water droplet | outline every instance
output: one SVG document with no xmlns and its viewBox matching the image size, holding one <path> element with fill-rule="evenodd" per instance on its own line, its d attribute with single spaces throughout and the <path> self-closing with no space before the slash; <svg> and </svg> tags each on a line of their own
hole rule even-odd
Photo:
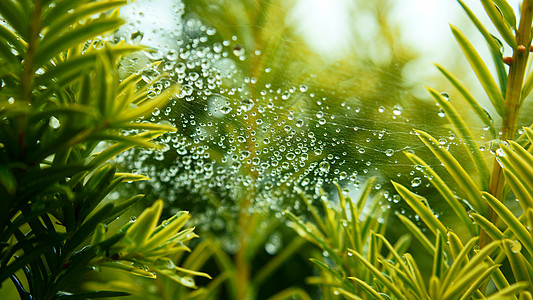
<svg viewBox="0 0 533 300">
<path fill-rule="evenodd" d="M 306 92 L 308 89 L 308 87 L 307 86 L 302 84 L 302 85 L 299 86 L 299 90 L 302 92 Z"/>
<path fill-rule="evenodd" d="M 441 109 L 439 109 L 438 116 L 441 117 L 441 118 L 446 116 L 445 112 Z"/>
<path fill-rule="evenodd" d="M 177 60 L 179 55 L 178 56 L 178 52 L 174 49 L 170 49 L 167 54 L 166 57 L 168 60 L 173 61 Z"/>
<path fill-rule="evenodd" d="M 254 101 L 253 100 L 248 98 L 241 101 L 241 109 L 245 111 L 249 111 L 254 105 Z"/>
<path fill-rule="evenodd" d="M 322 172 L 328 172 L 330 168 L 330 164 L 326 161 L 322 161 L 319 165 L 319 170 Z"/>
<path fill-rule="evenodd" d="M 302 127 L 304 125 L 304 121 L 302 120 L 298 120 L 295 125 L 297 126 L 295 127 Z"/>
<path fill-rule="evenodd" d="M 518 253 L 520 252 L 522 248 L 522 244 L 517 240 L 515 240 L 510 242 L 510 250 L 514 253 Z"/>
<path fill-rule="evenodd" d="M 279 234 L 272 234 L 265 245 L 265 250 L 268 254 L 273 255 L 277 254 L 277 253 L 282 246 L 282 242 L 281 238 Z"/>
<path fill-rule="evenodd" d="M 399 105 L 395 105 L 393 110 L 393 114 L 397 116 L 401 115 L 402 113 L 403 108 Z"/>
<path fill-rule="evenodd" d="M 422 181 L 420 177 L 416 177 L 412 179 L 411 182 L 411 186 L 413 187 L 417 187 L 421 185 Z"/>
<path fill-rule="evenodd" d="M 392 149 L 387 149 L 385 152 L 386 155 L 389 156 L 389 157 L 394 155 L 395 151 Z"/>
<path fill-rule="evenodd" d="M 490 113 L 484 108 L 482 108 L 489 120 L 492 122 L 493 120 Z"/>
<path fill-rule="evenodd" d="M 135 216 L 131 216 L 129 219 L 129 222 L 133 222 L 131 223 L 136 222 L 137 218 Z"/>
<path fill-rule="evenodd" d="M 245 50 L 242 45 L 237 45 L 239 44 L 235 45 L 233 49 L 233 53 L 234 55 L 239 57 L 244 55 L 245 54 Z"/>
<path fill-rule="evenodd" d="M 59 128 L 60 127 L 60 123 L 58 119 L 56 117 L 52 116 L 53 117 L 50 117 L 49 123 L 50 127 L 54 128 L 55 129 Z"/>
<path fill-rule="evenodd" d="M 194 286 L 195 288 L 195 283 L 193 279 L 190 277 L 181 277 L 180 279 L 180 283 L 187 287 L 193 288 Z"/>
<path fill-rule="evenodd" d="M 380 106 L 378 109 L 379 112 L 382 113 L 385 111 L 385 107 L 384 106 Z"/>
<path fill-rule="evenodd" d="M 231 112 L 232 108 L 228 106 L 225 106 L 220 108 L 220 112 L 224 114 L 229 114 L 227 113 Z"/>
<path fill-rule="evenodd" d="M 448 93 L 444 92 L 440 93 L 443 98 L 447 101 L 449 101 L 450 97 Z"/>
</svg>

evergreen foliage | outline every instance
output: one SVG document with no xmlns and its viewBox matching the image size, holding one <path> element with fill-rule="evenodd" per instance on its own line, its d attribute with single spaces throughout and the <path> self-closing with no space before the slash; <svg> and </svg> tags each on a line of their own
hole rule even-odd
<svg viewBox="0 0 533 300">
<path fill-rule="evenodd" d="M 105 197 L 120 183 L 149 179 L 140 175 L 117 172 L 111 158 L 134 146 L 162 147 L 151 140 L 164 133 L 175 130 L 173 126 L 139 121 L 140 117 L 165 104 L 177 88 L 153 96 L 149 84 L 143 84 L 140 73 L 134 73 L 124 79 L 119 78 L 117 64 L 123 56 L 143 48 L 122 43 L 113 43 L 105 36 L 123 24 L 117 9 L 128 1 L 82 1 L 8 0 L 0 2 L 0 13 L 4 21 L 0 29 L 0 66 L 1 89 L 0 99 L 0 281 L 3 286 L 10 280 L 15 286 L 21 299 L 80 299 L 126 295 L 130 293 L 109 290 L 83 291 L 72 287 L 71 278 L 98 268 L 113 268 L 148 277 L 167 276 L 184 285 L 194 287 L 193 275 L 207 275 L 174 266 L 170 256 L 188 248 L 183 244 L 195 236 L 191 228 L 181 230 L 190 216 L 182 211 L 156 227 L 161 215 L 163 203 L 159 201 L 143 212 L 136 222 L 127 223 L 117 232 L 107 233 L 107 226 L 143 197 L 139 195 L 124 200 L 110 201 Z"/>
</svg>

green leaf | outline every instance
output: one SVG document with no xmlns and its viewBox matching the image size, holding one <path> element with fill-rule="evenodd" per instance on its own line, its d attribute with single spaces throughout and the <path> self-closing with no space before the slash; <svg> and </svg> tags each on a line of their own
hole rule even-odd
<svg viewBox="0 0 533 300">
<path fill-rule="evenodd" d="M 143 193 L 132 197 L 128 199 L 123 201 L 119 204 L 115 205 L 109 215 L 105 220 L 104 218 L 104 223 L 108 224 L 109 223 L 114 220 L 127 210 L 130 207 L 138 201 L 144 197 Z"/>
<path fill-rule="evenodd" d="M 531 72 L 527 77 L 523 86 L 521 94 L 520 103 L 523 103 L 524 101 L 529 95 L 533 89 L 533 72 Z"/>
<path fill-rule="evenodd" d="M 436 248 L 435 255 L 433 261 L 432 276 L 439 278 L 441 277 L 444 271 L 445 265 L 444 256 L 443 243 L 443 237 L 441 233 L 437 231 L 435 250 Z"/>
<path fill-rule="evenodd" d="M 528 231 L 513 214 L 509 209 L 496 198 L 489 193 L 483 192 L 483 196 L 486 201 L 498 215 L 506 225 L 507 225 L 528 251 L 531 254 L 533 254 L 533 240 L 530 235 Z"/>
<path fill-rule="evenodd" d="M 409 205 L 434 234 L 437 235 L 439 231 L 441 234 L 446 235 L 447 231 L 446 227 L 437 219 L 429 207 L 425 205 L 426 201 L 420 196 L 413 193 L 403 186 L 393 181 L 392 182 L 393 186 L 399 194 Z"/>
<path fill-rule="evenodd" d="M 439 278 L 434 276 L 431 276 L 429 282 L 429 287 L 428 292 L 430 299 L 437 299 L 439 298 L 440 282 Z"/>
<path fill-rule="evenodd" d="M 133 147 L 134 144 L 117 143 L 107 148 L 103 151 L 95 155 L 95 156 L 91 161 L 89 165 L 92 167 L 95 167 L 100 165 L 111 159 L 117 155 Z M 164 133 L 160 132 L 147 132 L 136 135 L 135 137 L 141 138 L 144 140 L 150 140 L 159 136 Z"/>
<path fill-rule="evenodd" d="M 526 282 L 518 282 L 511 285 L 499 290 L 499 291 L 487 297 L 487 300 L 492 300 L 505 299 L 505 297 L 511 297 L 511 299 L 516 299 L 515 294 L 519 292 L 528 288 L 529 286 L 530 285 Z"/>
<path fill-rule="evenodd" d="M 108 203 L 101 208 L 86 220 L 67 242 L 65 245 L 65 251 L 72 251 L 82 244 L 88 237 L 92 235 L 99 223 L 102 223 L 103 221 L 113 209 L 114 205 L 113 203 Z"/>
<path fill-rule="evenodd" d="M 505 14 L 497 8 L 503 9 L 501 7 L 496 7 L 494 3 L 501 2 L 505 2 L 507 1 L 487 0 L 481 0 L 481 2 L 491 20 L 503 38 L 512 49 L 516 49 L 517 47 L 516 39 L 510 27 L 504 19 Z M 507 17 L 512 21 L 512 17 L 514 17 L 513 10 L 509 7 L 503 6 L 507 14 L 512 13 L 512 16 L 508 15 Z M 512 25 L 514 23 L 509 23 Z M 515 23 L 516 25 L 516 19 Z"/>
<path fill-rule="evenodd" d="M 150 140 L 138 135 L 126 136 L 128 135 L 106 134 L 93 134 L 90 139 L 97 141 L 114 141 L 118 143 L 118 144 L 127 145 L 139 146 L 148 148 L 161 149 L 165 146 L 155 143 Z M 163 134 L 164 132 L 159 133 Z"/>
<path fill-rule="evenodd" d="M 466 6 L 462 0 L 457 0 L 470 19 L 474 24 L 478 30 L 483 36 L 489 46 L 490 51 L 495 65 L 499 80 L 500 88 L 503 96 L 505 95 L 507 84 L 507 72 L 504 65 L 503 58 L 503 45 L 498 39 L 488 32 L 488 31 L 479 20 L 471 10 Z M 496 135 L 493 136 L 496 137 Z"/>
<path fill-rule="evenodd" d="M 466 195 L 470 203 L 476 210 L 484 215 L 487 213 L 487 208 L 481 196 L 479 189 L 468 174 L 462 167 L 460 163 L 449 153 L 449 151 L 441 147 L 437 141 L 427 133 L 421 131 L 415 130 L 421 140 L 439 160 L 443 164 L 454 180 Z"/>
<path fill-rule="evenodd" d="M 30 122 L 38 122 L 42 120 L 48 121 L 52 117 L 66 116 L 70 116 L 77 115 L 76 117 L 84 117 L 84 115 L 91 118 L 96 119 L 98 115 L 91 107 L 87 106 L 74 104 L 64 105 L 56 107 L 46 109 L 33 114 L 29 118 Z"/>
<path fill-rule="evenodd" d="M 463 292 L 462 293 L 460 300 L 464 300 L 471 299 L 472 295 L 478 290 L 480 286 L 486 282 L 491 276 L 499 267 L 499 265 L 494 265 L 489 268 L 479 275 L 475 277 L 470 280 L 470 283 L 466 282 L 466 286 L 469 286 L 467 290 Z"/>
<path fill-rule="evenodd" d="M 163 221 L 161 225 L 156 228 L 153 233 L 148 239 L 146 243 L 146 252 L 154 246 L 160 245 L 177 233 L 185 224 L 190 218 L 190 216 L 187 211 L 183 211 L 176 214 L 172 217 L 167 220 Z"/>
<path fill-rule="evenodd" d="M 415 155 L 407 152 L 403 153 L 416 165 L 422 166 L 422 170 L 430 179 L 431 184 L 436 188 L 444 199 L 452 209 L 462 222 L 469 230 L 472 236 L 474 236 L 477 234 L 475 226 L 472 223 L 463 205 L 454 194 L 448 186 L 432 168 L 428 165 L 422 159 Z"/>
<path fill-rule="evenodd" d="M 376 299 L 381 300 L 385 300 L 380 293 L 379 293 L 373 288 L 365 282 L 360 279 L 356 277 L 348 277 L 348 279 L 355 281 L 358 285 L 364 289 L 368 294 Z"/>
<path fill-rule="evenodd" d="M 161 200 L 157 200 L 150 208 L 145 209 L 137 219 L 137 221 L 127 230 L 126 236 L 132 241 L 134 247 L 144 245 L 148 243 L 148 239 L 151 235 L 157 224 L 161 215 L 163 207 L 163 203 Z"/>
<path fill-rule="evenodd" d="M 124 23 L 121 19 L 101 18 L 102 19 L 97 19 L 82 25 L 77 26 L 77 27 L 63 34 L 45 39 L 38 50 L 35 56 L 35 67 L 39 68 L 49 60 L 59 54 L 78 44 L 88 40 L 94 37 L 116 29 Z"/>
<path fill-rule="evenodd" d="M 337 254 L 325 243 L 324 238 L 316 228 L 311 224 L 306 224 L 295 216 L 294 214 L 288 211 L 285 211 L 286 215 L 296 226 L 293 226 L 297 231 L 299 235 L 314 243 L 326 251 L 330 254 L 334 261 L 341 261 Z"/>
<path fill-rule="evenodd" d="M 533 295 L 529 292 L 528 291 L 524 291 L 520 293 L 520 297 L 519 300 L 531 300 L 533 299 Z"/>
<path fill-rule="evenodd" d="M 164 124 L 162 123 L 158 124 L 143 122 L 130 122 L 128 123 L 112 124 L 111 127 L 112 128 L 118 127 L 122 129 L 131 129 L 150 130 L 155 131 L 176 132 L 177 128 L 172 125 L 168 124 Z"/>
<path fill-rule="evenodd" d="M 20 68 L 20 64 L 18 59 L 12 52 L 12 48 L 6 42 L 2 41 L 0 41 L 0 54 L 2 54 L 2 58 L 6 60 L 6 62 L 0 62 L 7 64 L 1 67 L 0 70 L 0 76 L 7 75 L 11 70 L 9 69 L 16 69 Z"/>
<path fill-rule="evenodd" d="M 131 262 L 127 261 L 113 261 L 109 262 L 104 262 L 99 264 L 99 266 L 125 271 L 137 276 L 139 276 L 153 279 L 155 277 L 154 273 L 139 268 L 132 265 Z"/>
<path fill-rule="evenodd" d="M 17 182 L 15 177 L 11 171 L 4 165 L 0 165 L 0 184 L 4 187 L 8 194 L 12 195 L 16 192 L 17 188 Z"/>
<path fill-rule="evenodd" d="M 441 288 L 445 289 L 453 283 L 460 271 L 468 260 L 468 254 L 472 249 L 479 238 L 477 237 L 472 237 L 454 258 L 454 261 L 447 272 L 446 272 L 445 276 L 442 281 Z"/>
<path fill-rule="evenodd" d="M 464 247 L 460 239 L 454 232 L 450 231 L 448 231 L 447 236 L 447 241 L 450 248 L 450 253 L 453 259 L 456 260 L 461 251 Z"/>
<path fill-rule="evenodd" d="M 117 123 L 135 120 L 147 114 L 152 112 L 155 108 L 163 106 L 170 98 L 173 95 L 177 92 L 177 88 L 175 86 L 174 88 L 168 89 L 163 92 L 153 99 L 148 100 L 142 103 L 138 106 L 136 108 L 130 109 L 121 114 L 116 115 L 116 121 Z"/>
<path fill-rule="evenodd" d="M 533 189 L 528 185 L 524 185 L 512 172 L 507 169 L 503 169 L 503 173 L 507 183 L 513 192 L 516 198 L 524 211 L 529 207 L 533 207 Z"/>
<path fill-rule="evenodd" d="M 140 174 L 124 173 L 115 173 L 114 177 L 120 177 L 122 181 L 134 182 L 137 181 L 143 181 L 150 180 L 150 178 L 146 176 Z"/>
<path fill-rule="evenodd" d="M 55 299 L 68 300 L 81 300 L 99 298 L 119 297 L 128 296 L 132 294 L 126 292 L 110 291 L 95 291 L 93 292 L 85 292 L 73 293 L 59 292 Z"/>
<path fill-rule="evenodd" d="M 27 50 L 27 45 L 25 41 L 21 39 L 14 33 L 9 29 L 3 26 L 0 26 L 0 37 L 4 40 L 10 44 L 20 53 L 25 53 Z"/>
<path fill-rule="evenodd" d="M 396 287 L 394 283 L 389 280 L 386 276 L 384 276 L 382 272 L 365 259 L 362 255 L 357 252 L 350 249 L 347 250 L 364 265 L 376 278 L 379 282 L 383 284 L 394 296 L 400 299 L 404 298 L 403 297 L 403 293 Z"/>
<path fill-rule="evenodd" d="M 514 11 L 507 1 L 505 0 L 492 0 L 497 7 L 498 7 L 507 23 L 511 28 L 516 30 L 516 26 L 517 20 Z"/>
<path fill-rule="evenodd" d="M 369 197 L 374 186 L 375 182 L 377 179 L 376 177 L 372 177 L 368 179 L 367 180 L 364 185 L 361 189 L 361 191 L 357 201 L 356 202 L 356 210 L 357 212 L 361 212 L 365 206 L 367 201 L 370 197 Z"/>
<path fill-rule="evenodd" d="M 106 118 L 110 118 L 113 117 L 113 113 L 112 109 L 115 103 L 116 99 L 116 89 L 117 75 L 114 67 L 111 62 L 109 57 L 105 55 L 101 55 L 97 61 L 96 65 L 96 69 L 93 87 L 95 90 L 95 95 L 97 100 L 99 112 Z"/>
<path fill-rule="evenodd" d="M 379 238 L 389 251 L 390 254 L 395 258 L 395 262 L 400 266 L 403 271 L 407 273 L 410 271 L 408 267 L 404 262 L 404 261 L 396 251 L 395 249 L 383 235 L 379 234 L 373 234 L 375 237 Z"/>
<path fill-rule="evenodd" d="M 311 258 L 312 259 L 308 259 L 320 268 L 320 269 L 324 271 L 339 282 L 343 283 L 345 285 L 347 284 L 343 282 L 343 279 L 340 274 L 329 265 L 328 264 L 317 259 Z M 337 283 L 335 283 L 335 286 L 337 286 Z M 348 284 L 347 287 L 349 288 Z"/>
<path fill-rule="evenodd" d="M 517 143 L 513 141 L 509 141 L 510 147 L 528 166 L 532 169 L 533 169 L 533 155 L 526 150 Z"/>
<path fill-rule="evenodd" d="M 54 21 L 66 14 L 70 11 L 74 12 L 75 8 L 79 6 L 84 2 L 87 2 L 87 0 L 58 0 L 60 1 L 55 1 L 54 5 L 48 8 L 43 14 L 43 19 L 41 23 L 42 27 L 47 27 Z M 110 0 L 113 1 L 115 0 Z"/>
<path fill-rule="evenodd" d="M 523 281 L 528 283 L 531 288 L 533 285 L 532 278 L 527 269 L 526 265 L 528 262 L 525 258 L 520 251 L 521 246 L 517 246 L 518 241 L 504 240 L 503 245 L 503 249 L 505 252 L 514 275 L 516 282 Z"/>
<path fill-rule="evenodd" d="M 491 120 L 487 114 L 474 97 L 468 90 L 456 77 L 443 67 L 437 64 L 436 66 L 441 73 L 446 77 L 463 96 L 472 109 L 481 120 L 484 124 L 484 125 L 488 127 L 492 137 L 496 138 L 497 134 L 493 124 L 493 120 Z"/>
<path fill-rule="evenodd" d="M 46 168 L 38 169 L 33 169 L 27 172 L 19 181 L 19 187 L 25 187 L 20 191 L 22 192 L 20 196 L 23 198 L 33 193 L 43 191 L 47 187 L 65 178 L 70 177 L 76 174 L 76 173 L 84 171 L 88 169 L 87 166 L 70 164 L 66 166 L 54 166 Z"/>
<path fill-rule="evenodd" d="M 471 213 L 470 215 L 475 222 L 489 235 L 491 239 L 496 240 L 504 239 L 505 235 L 491 222 L 484 217 L 476 213 Z"/>
<path fill-rule="evenodd" d="M 91 245 L 95 245 L 104 241 L 106 236 L 107 228 L 105 224 L 101 223 L 99 223 L 96 228 L 93 234 L 92 240 L 91 241 Z"/>
<path fill-rule="evenodd" d="M 492 275 L 491 277 L 494 283 L 498 290 L 501 290 L 506 288 L 510 286 L 508 281 L 506 277 L 502 272 L 501 269 L 497 269 Z M 493 261 L 490 257 L 486 259 L 492 264 L 495 262 Z"/>
<path fill-rule="evenodd" d="M 87 299 L 106 298 L 122 297 L 132 295 L 129 293 L 124 292 L 106 291 L 98 291 L 94 292 L 83 292 L 71 294 L 69 292 L 68 294 L 62 293 L 64 294 L 60 294 L 54 299 L 69 300 L 83 300 Z"/>
<path fill-rule="evenodd" d="M 426 251 L 431 255 L 434 255 L 435 251 L 433 244 L 431 243 L 424 233 L 422 233 L 421 229 L 410 220 L 406 217 L 402 215 L 397 213 L 396 215 L 400 220 L 415 237 L 421 244 Z"/>
<path fill-rule="evenodd" d="M 96 14 L 108 11 L 126 4 L 128 2 L 125 0 L 115 0 L 113 1 L 104 1 L 92 2 L 85 4 L 79 6 L 74 9 L 72 13 L 63 14 L 58 18 L 51 22 L 48 27 L 44 39 L 55 36 L 60 35 L 69 30 L 70 26 L 77 25 L 79 21 Z"/>
<path fill-rule="evenodd" d="M 411 276 L 413 277 L 413 281 L 416 285 L 419 298 L 423 298 L 427 297 L 427 290 L 425 286 L 425 280 L 421 273 L 419 268 L 414 258 L 409 253 L 405 253 L 404 255 L 406 262 L 410 269 Z"/>
<path fill-rule="evenodd" d="M 459 272 L 453 272 L 454 268 L 455 262 L 450 269 L 447 274 L 446 282 L 451 283 L 450 288 L 444 281 L 441 288 L 446 289 L 444 299 L 456 299 L 456 297 L 466 292 L 465 290 L 472 285 L 476 278 L 480 278 L 480 276 L 486 276 L 487 278 L 494 272 L 498 265 L 493 265 L 491 266 L 483 262 L 501 243 L 497 241 L 489 244 L 477 253 L 473 257 Z"/>
<path fill-rule="evenodd" d="M 29 32 L 29 21 L 25 14 L 15 1 L 14 3 L 12 0 L 2 0 L 0 3 L 0 13 L 10 26 L 25 40 L 27 40 Z"/>
<path fill-rule="evenodd" d="M 496 110 L 500 116 L 505 116 L 505 112 L 506 110 L 503 97 L 496 83 L 492 77 L 487 67 L 473 46 L 459 29 L 452 25 L 450 25 L 453 33 L 455 37 L 462 49 L 472 68 L 476 74 L 480 82 Z"/>
<path fill-rule="evenodd" d="M 533 208 L 529 208 L 525 213 L 525 214 L 527 218 L 528 226 L 530 230 L 530 234 L 532 241 L 533 239 Z"/>
<path fill-rule="evenodd" d="M 38 260 L 45 252 L 50 250 L 56 242 L 55 240 L 50 240 L 46 243 L 38 246 L 33 247 L 30 251 L 25 251 L 21 256 L 17 258 L 8 265 L 2 266 L 0 269 L 0 282 L 3 282 L 13 274 L 21 268 L 29 264 L 33 261 Z"/>
<path fill-rule="evenodd" d="M 481 185 L 481 189 L 485 189 L 489 179 L 489 175 L 490 173 L 486 161 L 470 131 L 461 116 L 450 103 L 450 102 L 444 99 L 442 95 L 432 88 L 426 87 L 429 92 L 444 111 L 448 119 L 454 126 L 456 132 L 465 142 L 468 153 L 476 166 L 480 179 Z"/>
<path fill-rule="evenodd" d="M 363 299 L 343 289 L 339 288 L 338 289 L 334 289 L 334 293 L 335 291 L 337 292 L 345 297 L 347 298 L 345 299 L 356 300 L 361 300 Z M 312 299 L 308 297 L 306 298 L 300 296 L 300 298 L 305 299 L 310 299 L 308 300 Z M 296 299 L 295 295 L 292 295 L 292 299 Z M 271 300 L 275 300 L 277 299 L 268 298 Z M 286 298 L 279 298 L 282 299 L 288 299 Z M 378 300 L 383 298 L 375 298 L 378 299 Z"/>
</svg>

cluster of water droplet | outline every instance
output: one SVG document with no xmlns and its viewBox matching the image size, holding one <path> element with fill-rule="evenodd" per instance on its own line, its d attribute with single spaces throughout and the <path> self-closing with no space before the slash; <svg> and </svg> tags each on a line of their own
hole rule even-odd
<svg viewBox="0 0 533 300">
<path fill-rule="evenodd" d="M 321 189 L 331 189 L 336 181 L 353 193 L 370 176 L 381 175 L 382 179 L 374 188 L 380 191 L 389 177 L 401 177 L 415 188 L 422 185 L 421 172 L 408 174 L 403 169 L 413 167 L 405 163 L 402 152 L 414 150 L 412 140 L 416 140 L 411 130 L 410 120 L 402 104 L 370 102 L 353 96 L 337 95 L 334 87 L 329 91 L 319 84 L 321 79 L 315 74 L 310 74 L 302 82 L 265 80 L 262 75 L 280 71 L 274 66 L 265 65 L 261 49 L 246 49 L 236 35 L 226 41 L 217 39 L 217 32 L 194 18 L 183 19 L 183 5 L 176 4 L 173 8 L 177 19 L 173 32 L 158 27 L 149 33 L 141 32 L 137 18 L 120 33 L 123 38 L 142 43 L 155 43 L 157 47 L 154 51 L 146 51 L 143 56 L 132 56 L 121 63 L 124 70 L 141 69 L 143 82 L 151 85 L 149 95 L 154 97 L 172 86 L 181 87 L 167 106 L 157 110 L 145 119 L 154 122 L 169 122 L 177 128 L 177 132 L 163 135 L 159 140 L 164 146 L 163 150 L 135 149 L 129 151 L 118 160 L 130 169 L 153 179 L 147 183 L 141 183 L 140 188 L 151 187 L 153 194 L 175 204 L 176 208 L 191 207 L 183 201 L 196 201 L 199 205 L 216 204 L 201 215 L 213 230 L 227 230 L 228 223 L 218 216 L 225 213 L 236 213 L 244 207 L 239 203 L 247 200 L 253 203 L 245 209 L 260 210 L 303 209 L 304 205 L 298 202 L 298 193 L 303 192 L 319 197 Z M 243 65 L 263 65 L 259 73 L 248 72 Z M 394 193 L 384 192 L 391 205 L 400 199 Z M 280 240 L 272 236 L 269 245 L 278 245 Z M 272 246 L 266 251 L 274 253 L 276 247 Z"/>
</svg>

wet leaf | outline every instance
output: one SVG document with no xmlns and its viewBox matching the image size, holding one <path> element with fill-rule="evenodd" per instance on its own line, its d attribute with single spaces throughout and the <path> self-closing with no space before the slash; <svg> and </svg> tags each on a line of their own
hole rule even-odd
<svg viewBox="0 0 533 300">
<path fill-rule="evenodd" d="M 485 64 L 477 52 L 472 45 L 458 28 L 450 25 L 453 33 L 457 41 L 461 47 L 471 66 L 492 103 L 494 107 L 500 116 L 504 116 L 506 110 L 503 97 L 496 83 L 492 77 L 490 72 Z"/>
</svg>

